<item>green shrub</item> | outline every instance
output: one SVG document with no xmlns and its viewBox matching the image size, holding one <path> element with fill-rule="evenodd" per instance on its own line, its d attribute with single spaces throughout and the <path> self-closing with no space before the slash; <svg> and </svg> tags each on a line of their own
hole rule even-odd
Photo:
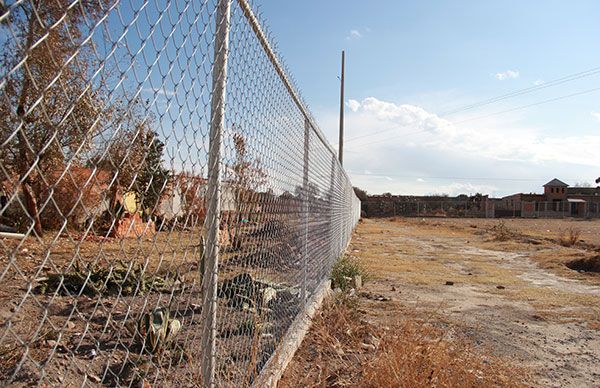
<svg viewBox="0 0 600 388">
<path fill-rule="evenodd" d="M 358 275 L 362 276 L 364 271 L 362 269 L 357 259 L 351 257 L 347 255 L 342 255 L 334 265 L 332 271 L 331 276 L 332 286 L 335 288 L 339 287 L 343 292 L 349 288 L 350 284 L 349 278 L 353 279 L 354 277 Z"/>
</svg>

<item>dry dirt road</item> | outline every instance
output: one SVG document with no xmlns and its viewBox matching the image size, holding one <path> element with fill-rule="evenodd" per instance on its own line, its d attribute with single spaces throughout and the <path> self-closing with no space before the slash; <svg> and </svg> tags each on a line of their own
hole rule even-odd
<svg viewBox="0 0 600 388">
<path fill-rule="evenodd" d="M 366 219 L 359 224 L 350 246 L 350 254 L 361 261 L 370 276 L 361 294 L 378 294 L 391 298 L 392 302 L 380 302 L 364 299 L 359 302 L 365 320 L 376 325 L 392 325 L 406 314 L 415 312 L 454 335 L 468 340 L 482 352 L 509 359 L 530 369 L 540 387 L 600 387 L 600 274 L 575 272 L 564 265 L 567 261 L 584 257 L 598 257 L 598 251 L 592 246 L 566 248 L 548 238 L 541 239 L 537 230 L 513 229 L 500 225 L 497 221 L 416 219 L 375 220 Z M 598 228 L 600 221 L 585 224 L 564 224 L 564 228 L 572 226 Z M 546 225 L 541 221 L 539 228 L 545 229 Z"/>
</svg>

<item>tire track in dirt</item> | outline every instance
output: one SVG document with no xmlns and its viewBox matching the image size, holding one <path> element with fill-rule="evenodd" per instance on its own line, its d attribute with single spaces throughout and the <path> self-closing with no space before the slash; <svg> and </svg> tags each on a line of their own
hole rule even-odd
<svg viewBox="0 0 600 388">
<path fill-rule="evenodd" d="M 533 370 L 541 386 L 558 387 L 600 387 L 600 332 L 590 326 L 584 317 L 596 309 L 600 300 L 600 287 L 589 285 L 577 280 L 563 277 L 539 267 L 529 259 L 527 252 L 506 252 L 476 247 L 475 236 L 421 233 L 416 226 L 369 220 L 367 229 L 362 224 L 352 245 L 354 254 L 362 259 L 374 278 L 366 287 L 370 291 L 391 296 L 425 314 L 442 317 L 437 324 L 446 325 L 451 334 L 466 335 L 477 345 L 498 355 L 512 358 Z M 389 311 L 384 314 L 373 312 L 372 317 L 393 315 Z M 445 285 L 444 279 L 455 282 L 450 286 Z M 382 230 L 385 237 L 385 243 L 381 244 Z"/>
</svg>

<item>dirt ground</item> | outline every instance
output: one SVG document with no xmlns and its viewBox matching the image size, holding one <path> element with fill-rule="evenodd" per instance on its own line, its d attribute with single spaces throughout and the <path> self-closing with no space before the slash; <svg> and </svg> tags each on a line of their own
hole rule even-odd
<svg viewBox="0 0 600 388">
<path fill-rule="evenodd" d="M 573 270 L 564 265 L 574 260 L 598 258 L 600 243 L 600 221 L 550 220 L 414 219 L 366 219 L 359 224 L 349 249 L 350 254 L 358 258 L 368 274 L 364 287 L 357 293 L 358 307 L 362 319 L 377 327 L 392 328 L 405 317 L 417 315 L 437 327 L 443 327 L 450 336 L 467 340 L 481 353 L 508 360 L 530 370 L 536 385 L 547 387 L 587 387 L 600 386 L 600 273 Z M 305 374 L 309 351 L 301 348 L 284 375 L 281 386 L 292 386 L 294 377 Z M 573 246 L 563 241 L 572 233 L 577 241 Z M 380 295 L 384 301 L 373 300 L 372 295 Z"/>
<path fill-rule="evenodd" d="M 201 340 L 201 306 L 200 285 L 201 229 L 167 231 L 138 238 L 99 238 L 64 232 L 60 235 L 49 230 L 41 240 L 30 237 L 25 240 L 0 239 L 0 386 L 56 385 L 119 386 L 146 380 L 153 386 L 162 386 L 165 381 L 176 381 L 183 386 L 196 386 L 202 354 Z M 222 283 L 243 274 L 248 288 L 253 290 L 260 285 L 277 284 L 277 294 L 271 298 L 269 312 L 259 314 L 230 300 L 233 296 L 224 291 L 218 298 L 218 346 L 219 377 L 235 383 L 254 378 L 253 368 L 259 369 L 265 363 L 297 312 L 300 304 L 295 280 L 303 273 L 296 247 L 296 233 L 283 222 L 261 222 L 239 228 L 240 246 L 223 245 L 219 273 Z M 167 349 L 159 355 L 144 351 L 136 328 L 143 314 L 157 308 L 167 308 L 171 317 L 180 321 L 182 328 Z M 258 295 L 245 295 L 250 304 L 263 299 Z M 255 329 L 260 320 L 264 322 L 260 331 Z"/>
</svg>

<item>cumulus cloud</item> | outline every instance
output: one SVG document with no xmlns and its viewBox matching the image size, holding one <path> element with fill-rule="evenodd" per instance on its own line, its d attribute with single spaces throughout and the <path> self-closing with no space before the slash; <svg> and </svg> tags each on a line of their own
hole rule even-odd
<svg viewBox="0 0 600 388">
<path fill-rule="evenodd" d="M 352 100 L 351 110 L 369 118 L 384 122 L 389 122 L 404 126 L 418 127 L 419 129 L 434 130 L 450 125 L 450 122 L 428 112 L 422 108 L 414 105 L 406 104 L 398 105 L 394 103 L 380 100 L 374 97 L 367 97 L 360 102 Z"/>
<path fill-rule="evenodd" d="M 591 112 L 591 115 L 599 121 L 600 121 L 600 112 Z"/>
<path fill-rule="evenodd" d="M 518 126 L 498 127 L 493 123 L 476 121 L 463 123 L 459 119 L 456 124 L 418 106 L 409 104 L 398 104 L 380 100 L 374 97 L 369 97 L 355 104 L 355 119 L 361 123 L 362 133 L 379 132 L 382 124 L 395 124 L 397 131 L 380 135 L 368 140 L 366 144 L 381 139 L 381 143 L 375 143 L 372 147 L 398 145 L 407 146 L 407 140 L 413 141 L 412 134 L 423 133 L 418 144 L 422 147 L 451 151 L 465 152 L 480 157 L 498 160 L 508 160 L 534 162 L 555 161 L 600 167 L 600 154 L 596 153 L 600 146 L 600 136 L 596 135 L 559 137 L 545 136 L 535 129 L 523 128 Z M 402 138 L 401 134 L 411 133 L 412 139 Z"/>
<path fill-rule="evenodd" d="M 495 78 L 501 81 L 509 79 L 519 78 L 520 74 L 518 70 L 506 70 L 508 71 L 500 72 L 495 74 Z"/>
<path fill-rule="evenodd" d="M 349 107 L 351 111 L 356 112 L 360 107 L 360 102 L 356 101 L 357 100 L 350 99 L 349 101 L 348 99 L 347 106 Z"/>
<path fill-rule="evenodd" d="M 563 179 L 584 179 L 597 173 L 600 166 L 600 135 L 552 134 L 541 129 L 521 124 L 521 113 L 513 113 L 474 120 L 467 120 L 473 116 L 453 116 L 453 120 L 448 120 L 420 106 L 412 104 L 401 104 L 372 97 L 347 102 L 350 109 L 346 117 L 347 151 L 345 163 L 355 184 L 371 192 L 388 192 L 411 194 L 475 192 L 504 195 L 516 192 L 540 191 L 542 183 L 556 176 Z M 331 113 L 327 127 L 337 128 L 337 114 Z M 600 112 L 592 112 L 593 116 L 600 120 Z M 530 182 L 532 178 L 539 178 L 540 182 Z M 507 178 L 518 178 L 508 182 Z"/>
<path fill-rule="evenodd" d="M 494 193 L 499 189 L 495 186 L 491 185 L 481 185 L 469 183 L 460 183 L 454 182 L 447 185 L 442 185 L 437 187 L 437 192 L 430 194 L 447 194 L 453 196 L 464 194 L 473 195 L 477 193 Z"/>
</svg>

